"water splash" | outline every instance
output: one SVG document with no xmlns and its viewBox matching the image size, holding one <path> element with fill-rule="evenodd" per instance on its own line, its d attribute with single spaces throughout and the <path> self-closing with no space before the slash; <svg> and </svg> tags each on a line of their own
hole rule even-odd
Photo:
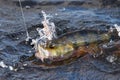
<svg viewBox="0 0 120 80">
<path fill-rule="evenodd" d="M 0 61 L 0 67 L 5 68 L 9 67 L 2 61 Z"/>
<path fill-rule="evenodd" d="M 12 71 L 14 70 L 14 71 L 16 70 L 12 67 L 14 66 L 7 65 L 2 61 L 0 61 L 0 67 L 4 68 L 8 69 L 7 68 Z"/>
<path fill-rule="evenodd" d="M 55 24 L 54 23 L 50 21 L 50 18 L 53 16 L 48 15 L 43 11 L 41 11 L 43 15 L 43 19 L 42 23 L 44 27 L 45 28 L 40 29 L 42 28 L 37 28 L 38 34 L 39 34 L 39 38 L 35 39 L 33 39 L 31 44 L 34 44 L 34 47 L 37 52 L 39 49 L 40 54 L 39 52 L 39 56 L 38 54 L 36 55 L 37 57 L 40 56 L 39 58 L 42 60 L 45 58 L 46 58 L 50 55 L 48 51 L 43 48 L 48 46 L 46 45 L 49 45 L 53 39 L 57 38 L 56 33 Z"/>
<path fill-rule="evenodd" d="M 47 14 L 43 11 L 41 11 L 43 15 L 44 19 L 42 22 L 42 23 L 44 27 L 43 29 L 37 29 L 37 30 L 39 33 L 40 37 L 45 37 L 49 40 L 51 40 L 55 38 L 56 38 L 56 34 L 55 25 L 53 22 L 50 22 L 50 17 L 52 16 L 46 15 Z"/>
<path fill-rule="evenodd" d="M 46 47 L 47 43 L 48 45 L 50 41 L 58 37 L 56 35 L 55 24 L 52 22 L 50 22 L 50 17 L 52 17 L 48 15 L 43 11 L 41 11 L 43 15 L 43 19 L 44 18 L 42 22 L 42 23 L 44 27 L 45 28 L 40 29 L 42 28 L 37 28 L 38 34 L 39 34 L 39 38 L 35 39 L 34 39 L 32 43 L 35 44 L 37 43 L 38 45 L 38 43 L 42 46 Z"/>
<path fill-rule="evenodd" d="M 114 24 L 114 27 L 117 29 L 119 37 L 120 37 L 120 26 L 119 26 L 116 24 Z"/>
</svg>

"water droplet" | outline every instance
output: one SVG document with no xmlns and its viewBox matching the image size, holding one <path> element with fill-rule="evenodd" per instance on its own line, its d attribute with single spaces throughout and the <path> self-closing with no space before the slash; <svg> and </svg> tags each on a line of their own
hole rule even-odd
<svg viewBox="0 0 120 80">
<path fill-rule="evenodd" d="M 27 66 L 27 64 L 23 64 L 23 66 Z"/>
<path fill-rule="evenodd" d="M 3 68 L 7 68 L 8 66 L 2 61 L 0 61 L 0 66 Z"/>
<path fill-rule="evenodd" d="M 9 68 L 11 71 L 15 69 L 11 66 L 9 66 Z"/>
<path fill-rule="evenodd" d="M 25 6 L 26 9 L 30 9 L 32 7 L 29 6 Z"/>
</svg>

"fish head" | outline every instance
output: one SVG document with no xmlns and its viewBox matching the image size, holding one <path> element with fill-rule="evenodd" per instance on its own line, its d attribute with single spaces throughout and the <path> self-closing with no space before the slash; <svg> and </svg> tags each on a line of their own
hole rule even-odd
<svg viewBox="0 0 120 80">
<path fill-rule="evenodd" d="M 35 56 L 43 61 L 45 59 L 51 59 L 52 61 L 53 58 L 60 57 L 62 58 L 66 56 L 63 55 L 70 54 L 68 53 L 74 50 L 74 49 L 72 45 L 66 44 L 62 45 L 64 44 L 59 44 L 55 46 L 43 47 L 39 45 L 37 49 L 37 53 L 36 51 Z"/>
</svg>

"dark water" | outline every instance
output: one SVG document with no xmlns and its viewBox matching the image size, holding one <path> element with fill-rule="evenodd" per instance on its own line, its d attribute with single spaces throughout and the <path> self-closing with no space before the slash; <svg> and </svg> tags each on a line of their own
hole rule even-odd
<svg viewBox="0 0 120 80">
<path fill-rule="evenodd" d="M 87 55 L 71 63 L 66 65 L 60 66 L 56 68 L 45 69 L 41 67 L 35 65 L 30 61 L 26 61 L 27 57 L 32 56 L 34 53 L 34 49 L 30 46 L 24 43 L 25 37 L 26 39 L 25 29 L 23 24 L 23 20 L 21 16 L 20 8 L 17 0 L 0 0 L 0 61 L 4 61 L 4 63 L 8 65 L 15 66 L 18 68 L 18 72 L 12 71 L 8 70 L 10 69 L 2 68 L 0 66 L 0 80 L 120 80 L 120 71 L 119 73 L 120 68 L 113 64 L 111 64 L 104 62 L 104 59 L 94 59 L 90 57 Z M 116 24 L 120 25 L 120 1 L 118 0 L 90 0 L 68 1 L 60 0 L 56 1 L 52 0 L 50 1 L 30 0 L 23 1 L 22 3 L 23 7 L 28 30 L 32 38 L 34 38 L 37 36 L 36 29 L 38 27 L 42 27 L 41 23 L 42 19 L 41 10 L 44 10 L 47 14 L 51 14 L 53 17 L 52 21 L 54 22 L 57 27 L 57 31 L 58 35 L 71 31 L 81 29 L 92 29 L 99 30 L 97 29 L 103 30 L 108 29 L 106 28 L 114 25 L 112 24 Z M 23 67 L 24 63 L 30 64 L 27 66 Z M 26 9 L 25 6 L 30 6 L 30 9 Z M 22 67 L 24 68 L 23 70 Z"/>
</svg>

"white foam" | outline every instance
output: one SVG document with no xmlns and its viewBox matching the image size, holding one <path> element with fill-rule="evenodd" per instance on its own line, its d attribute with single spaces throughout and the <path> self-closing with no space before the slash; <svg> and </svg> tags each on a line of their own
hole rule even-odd
<svg viewBox="0 0 120 80">
<path fill-rule="evenodd" d="M 0 61 L 0 66 L 3 68 L 7 68 L 8 66 L 2 61 Z"/>
<path fill-rule="evenodd" d="M 116 24 L 114 24 L 114 27 L 117 29 L 119 37 L 120 37 L 120 26 L 119 26 Z"/>
<path fill-rule="evenodd" d="M 41 45 L 45 47 L 47 43 L 51 41 L 52 40 L 57 37 L 56 35 L 55 24 L 54 23 L 50 21 L 50 17 L 52 16 L 46 14 L 44 11 L 41 11 L 43 15 L 43 19 L 42 23 L 44 27 L 45 28 L 40 29 L 42 28 L 37 28 L 38 34 L 39 34 L 39 38 L 33 40 L 32 44 L 36 44 L 34 45 L 38 44 Z"/>
<path fill-rule="evenodd" d="M 56 35 L 55 24 L 54 23 L 49 21 L 49 17 L 51 16 L 47 15 L 46 14 L 43 10 L 42 12 L 44 19 L 42 22 L 42 23 L 44 27 L 44 28 L 40 30 L 42 33 L 42 30 L 44 34 L 42 35 L 44 36 L 49 40 L 51 40 L 56 37 Z"/>
<path fill-rule="evenodd" d="M 63 8 L 63 11 L 67 10 L 65 9 L 67 8 Z"/>
<path fill-rule="evenodd" d="M 117 60 L 117 57 L 113 55 L 110 55 L 106 57 L 106 60 L 111 63 L 112 63 Z"/>
<path fill-rule="evenodd" d="M 56 17 L 58 14 L 59 13 L 55 13 Z"/>
<path fill-rule="evenodd" d="M 50 22 L 50 18 L 53 16 L 48 15 L 43 11 L 41 11 L 43 15 L 43 19 L 42 23 L 44 27 L 41 29 L 42 28 L 37 28 L 37 31 L 39 35 L 39 37 L 35 39 L 33 39 L 31 44 L 34 44 L 34 49 L 35 47 L 36 51 L 39 51 L 39 54 L 36 54 L 36 57 L 39 57 L 42 61 L 44 58 L 48 58 L 49 54 L 50 55 L 48 51 L 43 48 L 46 47 L 53 39 L 57 38 L 56 33 L 55 25 L 51 20 Z"/>
<path fill-rule="evenodd" d="M 14 71 L 12 70 L 16 71 L 15 70 L 13 67 L 13 66 L 6 65 L 3 61 L 0 61 L 0 67 L 10 69 L 8 70 Z"/>
<path fill-rule="evenodd" d="M 23 66 L 27 66 L 29 64 L 23 64 Z"/>
<path fill-rule="evenodd" d="M 9 66 L 9 68 L 11 71 L 15 69 L 11 66 Z"/>
</svg>

